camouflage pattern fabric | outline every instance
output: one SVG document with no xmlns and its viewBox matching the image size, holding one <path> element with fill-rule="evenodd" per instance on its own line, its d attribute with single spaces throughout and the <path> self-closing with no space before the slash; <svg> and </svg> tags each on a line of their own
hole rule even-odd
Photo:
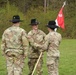
<svg viewBox="0 0 76 75">
<path fill-rule="evenodd" d="M 37 47 L 42 48 L 42 49 L 47 51 L 47 63 L 48 71 L 48 75 L 59 75 L 58 72 L 58 61 L 60 56 L 59 47 L 61 40 L 62 39 L 61 34 L 53 31 L 51 32 L 50 32 L 46 35 L 44 44 L 42 45 L 40 45 L 36 43 L 34 45 Z"/>
<path fill-rule="evenodd" d="M 1 48 L 5 57 L 6 57 L 7 65 L 7 67 L 8 75 L 22 75 L 23 64 L 24 62 L 24 58 L 27 54 L 27 52 L 29 45 L 28 41 L 26 37 L 27 37 L 26 31 L 23 29 L 19 27 L 12 25 L 14 26 L 12 26 L 5 30 L 2 36 L 2 41 Z"/>
<path fill-rule="evenodd" d="M 28 33 L 28 37 L 29 36 L 35 41 L 32 41 L 38 44 L 42 45 L 44 41 L 44 39 L 46 35 L 43 31 L 39 30 L 36 32 L 32 30 Z M 40 53 L 41 49 L 39 49 L 33 46 L 33 44 L 31 44 L 30 47 L 28 55 L 29 58 L 38 58 L 41 52 Z"/>
<path fill-rule="evenodd" d="M 24 60 L 23 55 L 19 55 L 19 57 L 10 56 L 12 57 L 6 56 L 7 63 L 7 67 L 8 75 L 22 75 L 23 68 L 24 64 Z"/>
<path fill-rule="evenodd" d="M 29 75 L 31 75 L 32 71 L 33 70 L 39 56 L 42 50 L 43 49 L 39 49 L 37 48 L 32 44 L 30 44 L 29 53 L 28 52 L 29 63 L 28 61 L 29 65 L 28 63 L 29 68 L 29 72 L 30 70 Z M 32 30 L 28 33 L 28 37 L 29 35 L 34 41 L 32 42 L 35 42 L 41 45 L 43 44 L 44 39 L 46 35 L 43 31 L 39 30 L 36 32 Z M 42 63 L 43 59 L 41 59 L 38 64 L 37 69 L 37 75 L 42 75 Z M 31 43 L 31 42 L 30 41 L 30 43 Z"/>
<path fill-rule="evenodd" d="M 29 59 L 28 63 L 29 69 L 29 74 L 27 75 L 31 75 L 36 63 L 38 59 Z M 42 66 L 43 62 L 42 58 L 41 58 L 37 66 L 36 73 L 36 75 L 42 75 L 43 71 L 42 70 Z"/>
<path fill-rule="evenodd" d="M 48 57 L 47 62 L 48 74 L 49 75 L 59 75 L 58 69 L 59 57 Z M 49 62 L 49 60 L 50 60 L 50 61 Z"/>
<path fill-rule="evenodd" d="M 48 34 L 47 35 L 45 38 L 45 43 L 42 48 L 47 50 L 47 56 L 49 57 L 50 56 L 59 57 L 60 56 L 59 47 L 61 40 L 62 39 L 61 34 L 60 34 L 56 32 L 53 31 Z"/>
</svg>

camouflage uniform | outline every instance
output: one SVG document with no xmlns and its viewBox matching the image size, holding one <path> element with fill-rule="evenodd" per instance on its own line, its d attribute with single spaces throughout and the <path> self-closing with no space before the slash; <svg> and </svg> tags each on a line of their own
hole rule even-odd
<svg viewBox="0 0 76 75">
<path fill-rule="evenodd" d="M 28 41 L 26 37 L 26 33 L 25 30 L 19 27 L 13 25 L 13 26 L 10 27 L 4 31 L 2 38 L 2 43 L 1 47 L 3 51 L 4 56 L 5 55 L 7 63 L 7 67 L 8 75 L 22 75 L 22 72 L 24 64 L 24 56 L 28 55 L 27 54 L 28 47 L 29 45 Z"/>
<path fill-rule="evenodd" d="M 38 47 L 38 46 L 42 48 L 43 49 L 47 50 L 47 63 L 48 71 L 48 75 L 59 75 L 58 72 L 58 63 L 60 55 L 60 53 L 58 49 L 59 47 L 59 43 L 60 45 L 61 39 L 62 39 L 61 34 L 60 34 L 56 32 L 52 31 L 53 32 L 50 32 L 46 35 L 45 40 L 45 42 L 42 46 L 35 43 L 34 45 Z"/>
<path fill-rule="evenodd" d="M 30 47 L 28 57 L 29 59 L 28 64 L 30 72 L 29 75 L 31 75 L 32 72 L 36 63 L 39 56 L 41 52 L 41 50 L 37 48 L 32 45 L 30 45 Z M 44 41 L 45 35 L 46 35 L 43 31 L 39 30 L 36 32 L 35 33 L 32 29 L 28 34 L 28 36 L 31 36 L 33 38 L 34 42 L 35 42 L 41 45 L 43 44 L 43 39 Z M 42 75 L 42 66 L 43 60 L 41 56 L 41 59 L 37 67 L 37 75 Z"/>
</svg>

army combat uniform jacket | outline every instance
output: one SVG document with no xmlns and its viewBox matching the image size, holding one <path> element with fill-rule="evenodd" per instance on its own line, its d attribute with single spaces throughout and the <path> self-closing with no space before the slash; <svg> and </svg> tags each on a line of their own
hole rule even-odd
<svg viewBox="0 0 76 75">
<path fill-rule="evenodd" d="M 47 50 L 47 56 L 54 56 L 59 57 L 60 56 L 59 47 L 61 40 L 62 39 L 61 34 L 53 31 L 51 32 L 49 32 L 45 38 L 45 43 L 43 47 L 43 48 Z"/>
<path fill-rule="evenodd" d="M 46 35 L 44 32 L 38 29 L 38 31 L 36 32 L 32 30 L 28 33 L 28 37 L 29 35 L 34 41 L 35 42 L 38 44 L 42 45 L 45 37 Z M 40 51 L 40 50 L 32 45 L 30 45 L 30 47 L 28 55 L 29 58 L 38 58 L 41 52 Z"/>
<path fill-rule="evenodd" d="M 2 36 L 2 41 L 1 48 L 4 54 L 8 54 L 9 52 L 9 55 L 14 54 L 16 55 L 21 54 L 27 55 L 27 52 L 29 44 L 27 38 L 26 37 L 27 35 L 25 30 L 19 27 L 15 26 L 12 26 L 10 27 L 4 31 L 3 35 Z"/>
</svg>

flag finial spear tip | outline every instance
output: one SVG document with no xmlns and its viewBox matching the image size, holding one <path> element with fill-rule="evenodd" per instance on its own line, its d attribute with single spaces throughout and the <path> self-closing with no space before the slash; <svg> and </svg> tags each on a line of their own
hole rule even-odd
<svg viewBox="0 0 76 75">
<path fill-rule="evenodd" d="M 66 0 L 65 2 L 64 0 L 62 8 L 63 7 L 66 5 Z"/>
</svg>

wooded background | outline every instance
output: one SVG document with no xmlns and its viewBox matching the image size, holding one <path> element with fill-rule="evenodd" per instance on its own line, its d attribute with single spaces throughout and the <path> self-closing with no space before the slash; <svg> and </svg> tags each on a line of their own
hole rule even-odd
<svg viewBox="0 0 76 75">
<path fill-rule="evenodd" d="M 8 21 L 11 20 L 13 15 L 17 15 L 16 14 L 20 15 L 21 19 L 25 21 L 22 23 L 21 22 L 21 27 L 23 28 L 28 32 L 31 28 L 29 24 L 30 24 L 30 20 L 33 18 L 37 18 L 37 19 L 40 23 L 39 28 L 42 29 L 46 34 L 47 32 L 47 28 L 45 26 L 48 22 L 50 20 L 55 20 L 61 7 L 62 7 L 64 0 L 0 0 L 0 36 L 1 38 L 2 34 L 6 28 L 7 28 L 13 24 Z M 60 28 L 59 27 L 58 32 L 60 32 L 64 38 L 76 38 L 76 0 L 66 0 L 66 6 L 64 8 L 64 12 L 63 10 L 65 22 L 65 30 L 63 30 Z"/>
</svg>

